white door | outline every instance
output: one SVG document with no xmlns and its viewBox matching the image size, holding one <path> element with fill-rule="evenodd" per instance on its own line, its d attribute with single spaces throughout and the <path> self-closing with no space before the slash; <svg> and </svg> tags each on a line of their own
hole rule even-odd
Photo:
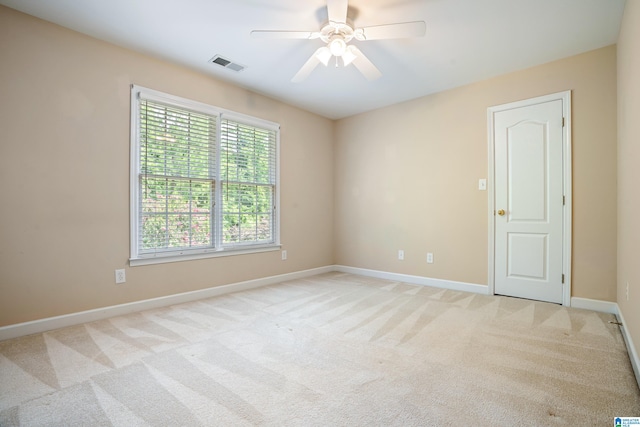
<svg viewBox="0 0 640 427">
<path fill-rule="evenodd" d="M 494 242 L 495 248 L 494 263 L 494 293 L 499 294 L 556 303 L 563 303 L 563 235 L 564 194 L 563 171 L 563 99 L 554 100 L 498 111 L 493 114 L 494 158 L 494 222 Z"/>
</svg>

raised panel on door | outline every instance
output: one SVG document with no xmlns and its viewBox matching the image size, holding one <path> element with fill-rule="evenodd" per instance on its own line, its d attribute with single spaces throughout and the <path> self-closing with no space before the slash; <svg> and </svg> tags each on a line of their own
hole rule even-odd
<svg viewBox="0 0 640 427">
<path fill-rule="evenodd" d="M 540 280 L 544 281 L 548 280 L 548 234 L 544 233 L 508 233 L 507 238 L 507 277 L 534 280 Z"/>
<path fill-rule="evenodd" d="M 547 123 L 526 121 L 515 124 L 507 129 L 507 190 L 508 222 L 548 222 L 547 210 L 549 194 L 546 179 L 548 172 L 547 168 L 548 134 Z"/>
</svg>

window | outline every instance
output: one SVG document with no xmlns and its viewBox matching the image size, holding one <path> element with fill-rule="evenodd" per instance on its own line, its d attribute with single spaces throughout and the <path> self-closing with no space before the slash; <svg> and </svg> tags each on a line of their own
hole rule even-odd
<svg viewBox="0 0 640 427">
<path fill-rule="evenodd" d="M 137 86 L 132 86 L 131 243 L 131 265 L 181 260 L 277 249 L 279 245 L 278 224 L 278 163 L 279 125 Z"/>
</svg>

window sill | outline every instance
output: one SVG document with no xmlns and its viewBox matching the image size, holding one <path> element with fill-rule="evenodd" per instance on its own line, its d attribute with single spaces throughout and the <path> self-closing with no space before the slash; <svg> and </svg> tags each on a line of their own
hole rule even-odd
<svg viewBox="0 0 640 427">
<path fill-rule="evenodd" d="M 279 244 L 264 246 L 256 246 L 248 248 L 228 248 L 221 250 L 213 250 L 206 252 L 197 252 L 197 253 L 186 251 L 179 253 L 174 252 L 170 253 L 165 253 L 147 254 L 134 258 L 129 258 L 129 265 L 132 267 L 146 265 L 168 263 L 195 260 L 231 256 L 269 252 L 280 250 L 281 245 Z"/>
</svg>

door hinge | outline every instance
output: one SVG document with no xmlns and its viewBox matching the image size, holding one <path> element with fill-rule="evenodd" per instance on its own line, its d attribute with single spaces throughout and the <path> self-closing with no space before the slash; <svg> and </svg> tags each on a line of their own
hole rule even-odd
<svg viewBox="0 0 640 427">
<path fill-rule="evenodd" d="M 563 117 L 562 120 L 562 127 L 565 127 L 565 117 Z"/>
<path fill-rule="evenodd" d="M 566 203 L 566 196 L 563 196 L 563 205 L 567 204 Z"/>
<path fill-rule="evenodd" d="M 566 275 L 562 274 L 562 284 L 566 283 L 565 282 L 565 276 Z"/>
</svg>

